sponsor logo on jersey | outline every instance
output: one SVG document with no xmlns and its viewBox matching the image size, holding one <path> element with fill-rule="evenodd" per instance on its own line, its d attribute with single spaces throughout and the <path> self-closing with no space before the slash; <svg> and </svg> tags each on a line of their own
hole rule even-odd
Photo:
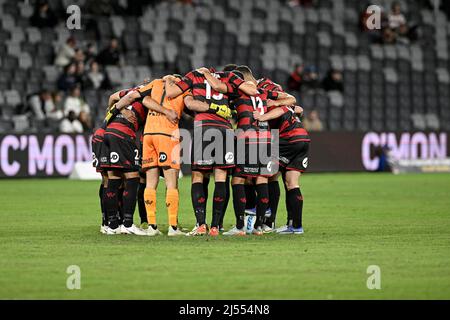
<svg viewBox="0 0 450 320">
<path fill-rule="evenodd" d="M 118 153 L 114 152 L 111 152 L 110 155 L 110 159 L 111 163 L 117 163 L 119 161 L 119 157 Z"/>
</svg>

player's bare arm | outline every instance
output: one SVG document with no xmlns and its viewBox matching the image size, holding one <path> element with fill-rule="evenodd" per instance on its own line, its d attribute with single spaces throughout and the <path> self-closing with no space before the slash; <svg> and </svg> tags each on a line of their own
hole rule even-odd
<svg viewBox="0 0 450 320">
<path fill-rule="evenodd" d="M 166 95 L 168 98 L 175 98 L 182 94 L 184 92 L 175 83 L 181 80 L 172 75 L 167 75 L 162 78 L 163 79 L 165 83 L 165 87 Z"/>
<path fill-rule="evenodd" d="M 278 118 L 283 115 L 286 111 L 282 108 L 276 108 L 265 114 L 260 114 L 260 112 L 259 111 L 255 111 L 253 112 L 253 116 L 256 120 L 261 121 L 267 121 L 272 120 Z"/>
<path fill-rule="evenodd" d="M 146 96 L 143 100 L 143 105 L 150 110 L 163 114 L 167 117 L 168 120 L 175 124 L 178 122 L 178 116 L 176 112 L 174 110 L 168 109 L 162 106 L 149 96 Z"/>
<path fill-rule="evenodd" d="M 279 94 L 278 92 L 278 99 L 274 100 L 268 100 L 267 104 L 269 107 L 274 106 L 280 106 L 287 105 L 287 106 L 291 105 L 295 105 L 296 101 L 296 98 L 293 96 L 289 94 L 284 92 L 280 92 Z"/>
<path fill-rule="evenodd" d="M 258 93 L 258 92 L 256 84 L 250 81 L 245 81 L 238 87 L 239 89 L 240 90 L 246 94 L 251 96 L 259 94 Z"/>
<path fill-rule="evenodd" d="M 141 97 L 140 93 L 138 92 L 139 91 L 133 90 L 129 92 L 116 103 L 116 107 L 119 111 L 120 110 L 128 106 Z"/>
<path fill-rule="evenodd" d="M 184 100 L 185 105 L 189 110 L 199 112 L 206 112 L 209 108 L 209 104 L 206 103 L 198 100 L 196 100 L 190 95 L 189 95 L 185 97 Z"/>
<path fill-rule="evenodd" d="M 127 109 L 123 109 L 119 111 L 125 119 L 134 124 L 137 122 L 137 119 L 133 111 Z"/>
<path fill-rule="evenodd" d="M 112 107 L 112 105 L 120 100 L 120 91 L 118 91 L 114 93 L 109 96 L 108 105 L 108 109 Z"/>
<path fill-rule="evenodd" d="M 197 72 L 203 74 L 211 87 L 214 90 L 221 93 L 226 94 L 228 91 L 227 85 L 224 83 L 219 79 L 213 76 L 209 70 L 210 69 L 208 69 L 204 67 L 202 68 L 197 69 Z"/>
</svg>

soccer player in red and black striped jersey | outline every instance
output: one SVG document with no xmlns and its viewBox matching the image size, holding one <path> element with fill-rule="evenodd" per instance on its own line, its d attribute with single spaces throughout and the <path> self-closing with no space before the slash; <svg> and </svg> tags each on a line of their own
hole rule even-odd
<svg viewBox="0 0 450 320">
<path fill-rule="evenodd" d="M 263 115 L 254 112 L 254 116 L 261 121 L 269 121 L 270 128 L 279 129 L 279 162 L 281 169 L 286 190 L 286 203 L 288 214 L 288 225 L 278 230 L 279 234 L 303 234 L 302 220 L 303 198 L 299 185 L 299 180 L 301 173 L 305 171 L 308 165 L 308 153 L 310 141 L 308 133 L 304 128 L 297 114 L 303 112 L 302 108 L 298 106 L 290 107 L 287 105 L 278 106 L 272 104 L 269 112 Z M 275 215 L 272 211 L 273 216 L 268 220 L 274 224 Z M 292 218 L 292 225 L 289 225 L 290 218 Z"/>
<path fill-rule="evenodd" d="M 276 100 L 278 104 L 290 104 L 295 103 L 295 98 L 285 93 L 261 89 L 254 95 L 248 95 L 239 90 L 239 96 L 232 101 L 237 111 L 236 152 L 236 157 L 237 161 L 232 181 L 233 195 L 233 201 L 236 217 L 236 226 L 223 235 L 244 235 L 245 231 L 243 230 L 246 199 L 244 183 L 247 177 L 256 179 L 256 221 L 252 233 L 256 235 L 262 235 L 261 228 L 264 216 L 268 206 L 269 201 L 268 188 L 268 178 L 277 172 L 272 159 L 270 150 L 271 140 L 271 136 L 268 123 L 263 121 L 257 121 L 254 117 L 253 112 L 256 111 L 264 115 L 268 110 L 268 100 Z M 253 76 L 251 70 L 246 66 L 241 66 L 236 69 L 236 73 L 240 73 L 245 81 L 253 82 L 256 86 L 257 81 Z"/>
<path fill-rule="evenodd" d="M 231 112 L 229 103 L 230 95 L 234 93 L 239 89 L 249 94 L 253 94 L 257 91 L 255 85 L 244 81 L 231 72 L 217 72 L 203 68 L 189 72 L 182 80 L 177 82 L 172 76 L 165 76 L 167 97 L 173 98 L 191 89 L 194 99 L 208 103 L 210 107 L 209 111 L 196 113 L 194 120 L 194 137 L 192 141 L 192 187 L 191 191 L 192 201 L 198 225 L 187 235 L 201 235 L 206 234 L 206 202 L 203 184 L 205 175 L 212 170 L 214 171 L 215 185 L 213 200 L 213 213 L 209 235 L 216 237 L 219 233 L 220 218 L 224 209 L 226 194 L 226 186 L 227 170 L 234 167 L 234 133 L 230 122 Z M 207 77 L 211 77 L 218 81 L 213 84 L 207 81 Z M 209 150 L 209 154 L 205 153 Z"/>
<path fill-rule="evenodd" d="M 101 151 L 100 160 L 100 167 L 108 172 L 108 185 L 106 190 L 105 207 L 108 218 L 108 225 L 107 234 L 125 233 L 141 235 L 147 235 L 133 224 L 133 219 L 134 211 L 136 206 L 137 192 L 139 181 L 139 149 L 136 143 L 136 134 L 145 124 L 147 109 L 143 106 L 142 101 L 135 101 L 127 108 L 120 111 L 114 107 L 114 112 L 106 126 L 104 134 L 104 139 Z M 123 192 L 123 226 L 119 227 L 119 222 L 115 213 L 118 209 L 119 188 L 124 178 L 125 184 L 125 188 Z M 122 98 L 131 90 L 136 90 L 136 88 L 124 90 L 119 93 L 119 97 Z"/>
<path fill-rule="evenodd" d="M 108 225 L 108 221 L 105 206 L 106 189 L 108 184 L 108 175 L 106 170 L 101 168 L 100 165 L 101 150 L 103 145 L 104 139 L 104 134 L 107 124 L 105 120 L 100 127 L 95 129 L 93 135 L 91 143 L 92 147 L 93 165 L 96 169 L 96 171 L 100 173 L 102 177 L 102 180 L 99 191 L 100 204 L 102 215 L 102 224 L 100 230 L 101 233 L 105 234 L 107 230 Z M 107 110 L 106 109 L 107 115 L 109 110 L 114 104 L 120 100 L 120 90 L 110 95 Z M 123 217 L 122 216 L 121 205 L 119 211 L 120 215 L 119 220 L 121 221 Z"/>
</svg>

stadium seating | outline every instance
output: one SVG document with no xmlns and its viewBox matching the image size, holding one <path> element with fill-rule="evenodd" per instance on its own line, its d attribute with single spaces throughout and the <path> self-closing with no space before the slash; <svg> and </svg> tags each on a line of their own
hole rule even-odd
<svg viewBox="0 0 450 320">
<path fill-rule="evenodd" d="M 171 72 L 183 73 L 204 65 L 219 66 L 227 63 L 248 64 L 257 76 L 266 76 L 284 85 L 295 64 L 301 62 L 307 65 L 316 65 L 323 76 L 330 67 L 343 71 L 345 93 L 319 91 L 296 94 L 305 109 L 317 109 L 329 130 L 348 130 L 443 129 L 450 130 L 450 78 L 449 74 L 450 24 L 443 12 L 434 13 L 415 2 L 402 1 L 402 8 L 411 19 L 420 25 L 421 34 L 417 43 L 389 45 L 370 44 L 367 35 L 359 30 L 359 17 L 364 7 L 360 1 L 342 0 L 318 0 L 314 7 L 288 7 L 285 1 L 269 0 L 230 1 L 212 0 L 197 1 L 196 6 L 164 1 L 144 7 L 140 17 L 122 15 L 102 16 L 88 16 L 85 21 L 95 21 L 97 30 L 76 30 L 71 33 L 61 21 L 55 29 L 40 29 L 30 26 L 29 19 L 33 11 L 31 1 L 0 0 L 0 80 L 1 130 L 27 130 L 22 117 L 13 117 L 16 105 L 26 102 L 27 95 L 43 87 L 54 88 L 60 71 L 53 63 L 56 50 L 72 33 L 80 43 L 95 42 L 99 48 L 105 47 L 112 35 L 120 39 L 126 65 L 121 67 L 107 66 L 106 72 L 114 87 L 127 87 L 138 83 L 147 77 L 158 77 Z M 106 91 L 84 92 L 85 98 L 93 109 L 94 119 L 101 119 L 96 106 L 105 101 Z M 64 14 L 67 1 L 53 0 L 49 4 L 56 11 Z M 392 1 L 377 1 L 388 8 Z"/>
</svg>

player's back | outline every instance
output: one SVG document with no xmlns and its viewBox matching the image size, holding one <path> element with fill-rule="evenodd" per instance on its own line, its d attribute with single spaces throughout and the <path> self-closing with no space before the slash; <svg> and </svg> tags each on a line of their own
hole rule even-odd
<svg viewBox="0 0 450 320">
<path fill-rule="evenodd" d="M 258 142 L 270 141 L 270 134 L 268 122 L 264 121 L 259 121 L 254 118 L 253 112 L 257 111 L 261 114 L 268 113 L 267 99 L 276 99 L 277 94 L 273 92 L 265 90 L 259 90 L 258 95 L 250 96 L 241 92 L 238 98 L 232 100 L 237 112 L 237 128 L 244 131 L 237 134 L 238 139 L 244 138 L 251 139 L 259 138 Z M 264 141 L 260 140 L 264 138 Z"/>
<path fill-rule="evenodd" d="M 184 99 L 186 95 L 190 94 L 189 92 L 185 92 L 185 93 L 173 99 L 169 99 L 166 95 L 165 90 L 165 82 L 161 79 L 157 79 L 151 82 L 151 98 L 164 107 L 168 109 L 173 110 L 177 113 L 179 118 L 180 118 L 184 108 Z M 147 119 L 144 131 L 147 133 L 160 133 L 171 134 L 178 129 L 178 124 L 175 124 L 168 120 L 166 116 L 158 112 L 153 111 L 149 110 L 147 114 Z"/>
<path fill-rule="evenodd" d="M 182 81 L 177 84 L 185 91 L 187 88 L 191 88 L 194 99 L 207 103 L 213 107 L 204 112 L 197 112 L 194 118 L 197 127 L 205 125 L 214 126 L 225 126 L 231 128 L 231 124 L 229 119 L 225 119 L 217 115 L 213 105 L 220 106 L 226 105 L 225 106 L 230 107 L 230 94 L 223 94 L 213 89 L 204 76 L 204 75 L 195 70 L 185 75 Z M 232 72 L 214 72 L 214 69 L 212 75 L 219 79 L 223 82 L 226 83 L 229 91 L 234 91 L 234 88 L 228 83 L 234 79 Z"/>
<path fill-rule="evenodd" d="M 123 136 L 134 138 L 136 137 L 136 132 L 144 127 L 146 120 L 146 109 L 143 105 L 141 99 L 133 102 L 130 106 L 125 108 L 133 112 L 137 120 L 134 124 L 129 121 L 120 113 L 114 117 L 108 125 L 105 133 L 111 133 Z M 121 98 L 131 91 L 137 88 L 134 88 L 121 91 L 119 95 Z"/>
</svg>

